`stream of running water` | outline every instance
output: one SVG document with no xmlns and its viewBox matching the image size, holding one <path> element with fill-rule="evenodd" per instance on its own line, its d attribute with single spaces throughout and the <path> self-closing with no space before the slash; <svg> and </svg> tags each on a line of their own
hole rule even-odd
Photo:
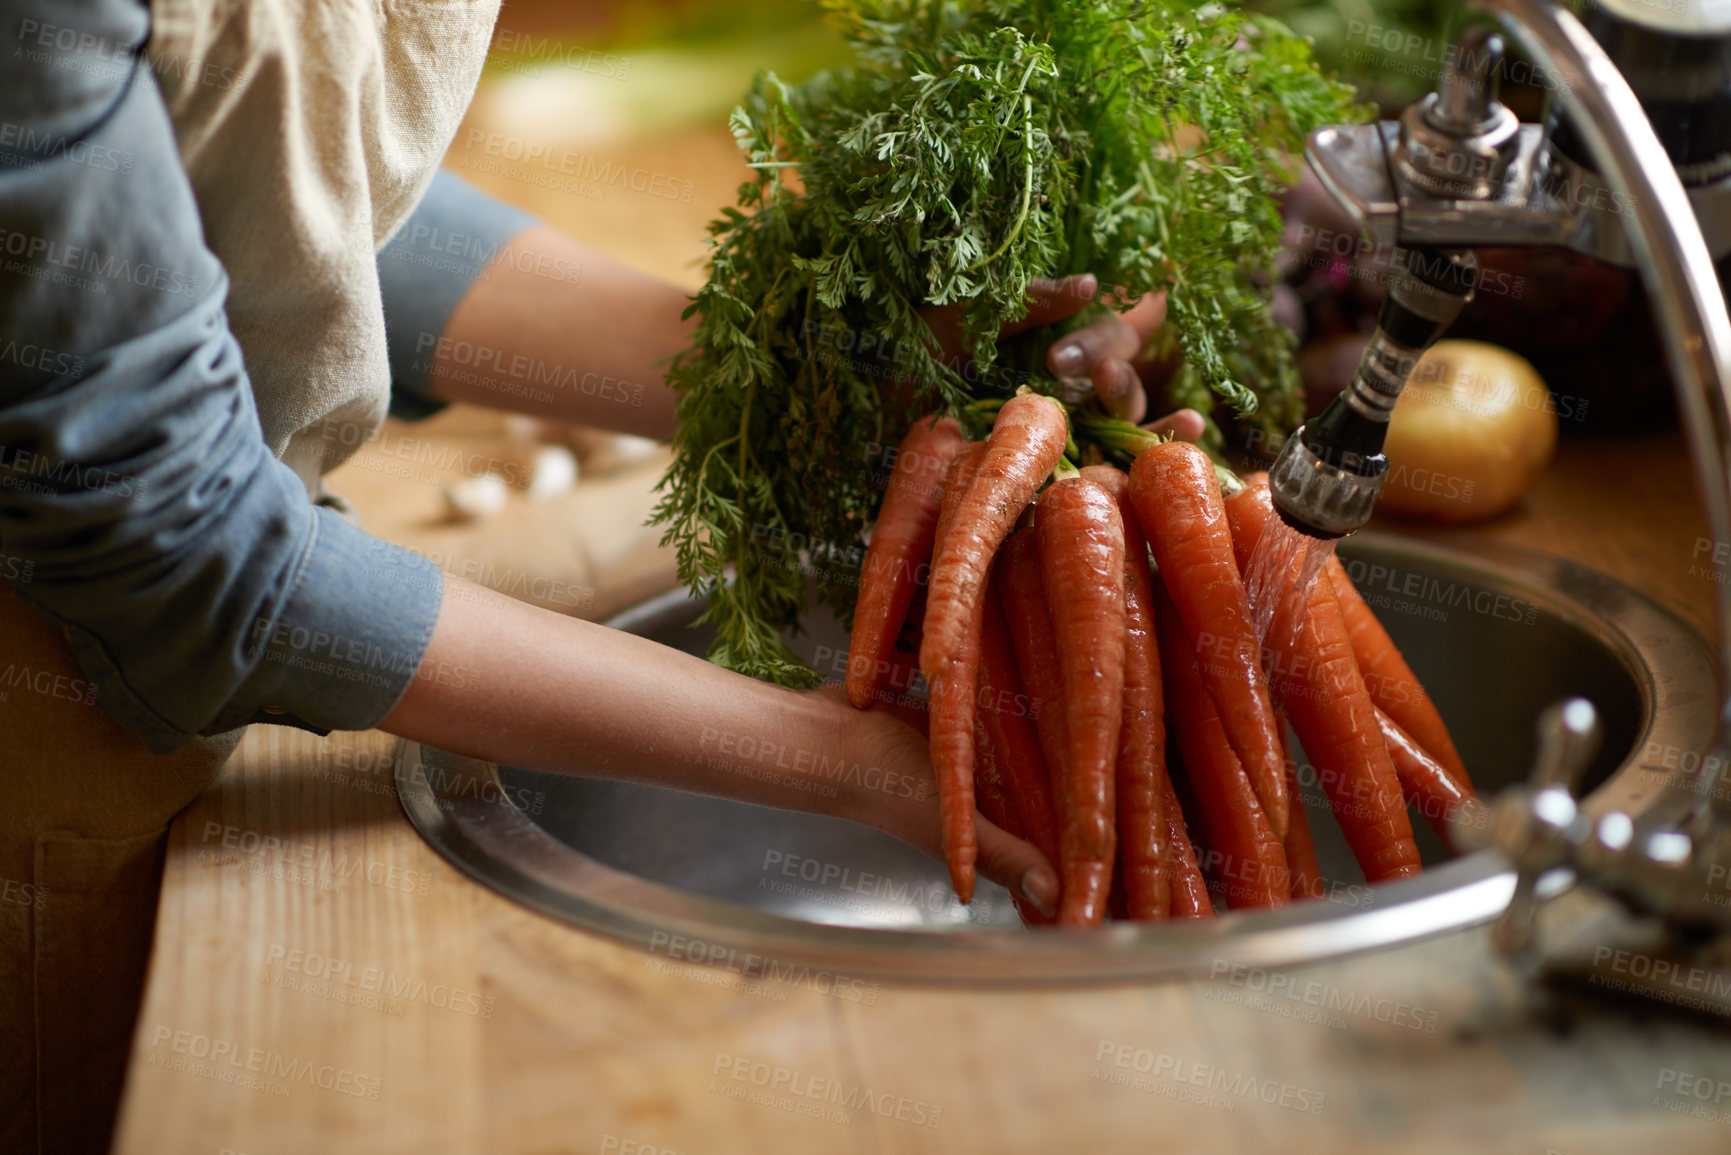
<svg viewBox="0 0 1731 1155">
<path fill-rule="evenodd" d="M 1288 645 L 1302 628 L 1310 592 L 1334 550 L 1336 540 L 1316 538 L 1293 529 L 1279 516 L 1269 517 L 1246 572 L 1246 589 L 1259 643 L 1265 656 Z M 1269 636 L 1278 621 L 1279 636 Z"/>
</svg>

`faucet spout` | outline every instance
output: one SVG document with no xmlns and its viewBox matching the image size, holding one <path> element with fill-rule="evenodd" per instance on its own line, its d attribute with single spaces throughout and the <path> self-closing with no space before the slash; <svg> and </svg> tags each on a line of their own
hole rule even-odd
<svg viewBox="0 0 1731 1155">
<path fill-rule="evenodd" d="M 1392 410 L 1425 350 L 1449 328 L 1472 295 L 1478 267 L 1472 252 L 1409 248 L 1382 304 L 1376 329 L 1346 390 L 1332 401 L 1320 416 L 1303 426 L 1288 441 L 1270 471 L 1270 489 L 1276 511 L 1289 526 L 1314 538 L 1329 539 L 1352 533 L 1369 521 L 1388 463 L 1382 451 Z"/>
</svg>

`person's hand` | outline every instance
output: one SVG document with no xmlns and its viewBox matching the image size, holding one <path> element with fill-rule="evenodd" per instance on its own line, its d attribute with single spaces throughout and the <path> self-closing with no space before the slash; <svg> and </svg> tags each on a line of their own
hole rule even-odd
<svg viewBox="0 0 1731 1155">
<path fill-rule="evenodd" d="M 1141 378 L 1132 363 L 1165 319 L 1164 293 L 1144 297 L 1117 315 L 1104 317 L 1054 342 L 1047 350 L 1047 367 L 1059 378 L 1086 379 L 1109 412 L 1132 423 L 1143 423 L 1148 408 Z M 1097 299 L 1099 288 L 1094 274 L 1080 274 L 1056 280 L 1036 279 L 1030 285 L 1028 313 L 1002 326 L 999 339 L 1073 316 Z M 947 356 L 961 358 L 960 307 L 927 310 L 926 317 Z M 1194 441 L 1204 432 L 1201 415 L 1185 408 L 1146 426 L 1157 432 L 1171 431 L 1181 440 Z"/>
<path fill-rule="evenodd" d="M 841 816 L 876 827 L 942 860 L 944 856 L 937 785 L 925 738 L 907 721 L 881 706 L 862 712 L 848 705 L 837 686 L 811 692 L 833 700 L 842 715 L 837 719 L 844 758 L 878 774 L 861 773 L 864 786 L 844 802 Z M 1032 844 L 1012 836 L 976 811 L 978 853 L 976 871 L 1047 913 L 1055 912 L 1060 887 L 1055 869 Z"/>
</svg>

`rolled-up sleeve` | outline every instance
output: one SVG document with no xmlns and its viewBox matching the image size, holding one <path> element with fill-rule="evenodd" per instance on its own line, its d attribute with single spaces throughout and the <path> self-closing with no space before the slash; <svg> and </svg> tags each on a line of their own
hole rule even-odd
<svg viewBox="0 0 1731 1155">
<path fill-rule="evenodd" d="M 392 383 L 391 414 L 404 420 L 419 420 L 448 404 L 435 396 L 431 386 L 432 367 L 449 320 L 464 295 L 486 274 L 518 232 L 541 223 L 539 218 L 484 193 L 447 170 L 440 170 L 406 223 L 380 253 L 377 262 L 386 318 L 387 344 Z"/>
<path fill-rule="evenodd" d="M 24 560 L 31 577 L 13 588 L 59 621 L 105 708 L 158 752 L 249 721 L 289 721 L 319 730 L 370 728 L 393 708 L 421 663 L 443 595 L 442 574 L 428 561 L 372 538 L 309 502 L 301 481 L 266 450 L 241 353 L 224 317 L 227 278 L 206 245 L 160 92 L 143 56 L 149 9 L 139 0 L 0 0 L 7 67 L 0 71 L 0 552 Z"/>
</svg>

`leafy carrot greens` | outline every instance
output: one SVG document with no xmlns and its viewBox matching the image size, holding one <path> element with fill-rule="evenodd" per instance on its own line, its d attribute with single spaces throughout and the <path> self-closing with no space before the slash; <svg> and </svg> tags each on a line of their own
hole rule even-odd
<svg viewBox="0 0 1731 1155">
<path fill-rule="evenodd" d="M 808 576 L 845 621 L 851 612 L 863 542 L 903 432 L 918 413 L 954 412 L 977 437 L 991 419 L 982 407 L 1023 385 L 1057 393 L 1042 356 L 1057 330 L 1049 326 L 995 342 L 1001 324 L 1023 314 L 1030 280 L 1089 271 L 1126 298 L 1167 290 L 1167 331 L 1182 356 L 1173 400 L 1208 412 L 1213 391 L 1265 430 L 1287 430 L 1302 416 L 1290 336 L 1272 319 L 1267 291 L 1281 226 L 1276 198 L 1295 175 L 1292 161 L 1312 128 L 1357 117 L 1348 90 L 1317 71 L 1307 46 L 1270 19 L 1188 0 L 825 0 L 857 54 L 857 64 L 793 87 L 761 74 L 730 123 L 755 175 L 713 225 L 708 280 L 687 312 L 699 318 L 692 346 L 673 361 L 668 380 L 682 392 L 675 455 L 657 512 L 686 583 L 710 600 L 703 619 L 717 629 L 711 660 L 758 677 L 798 686 L 817 680 L 781 638 L 807 605 Z M 942 357 L 923 308 L 956 307 L 965 358 Z"/>
</svg>

